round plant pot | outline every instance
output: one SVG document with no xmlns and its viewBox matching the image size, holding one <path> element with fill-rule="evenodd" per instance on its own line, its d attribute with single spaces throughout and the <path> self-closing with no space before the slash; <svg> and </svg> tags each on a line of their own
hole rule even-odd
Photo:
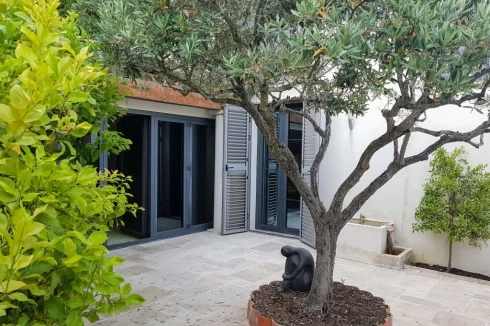
<svg viewBox="0 0 490 326">
<path fill-rule="evenodd" d="M 250 299 L 248 303 L 247 312 L 247 318 L 250 326 L 284 326 L 269 318 L 263 316 L 260 312 L 253 308 L 254 303 L 253 299 L 255 290 L 251 295 Z M 393 317 L 390 311 L 390 309 L 388 306 L 387 312 L 389 315 L 385 319 L 385 323 L 378 325 L 372 325 L 375 326 L 393 326 Z M 368 293 L 372 296 L 372 293 L 365 291 L 361 291 Z"/>
</svg>

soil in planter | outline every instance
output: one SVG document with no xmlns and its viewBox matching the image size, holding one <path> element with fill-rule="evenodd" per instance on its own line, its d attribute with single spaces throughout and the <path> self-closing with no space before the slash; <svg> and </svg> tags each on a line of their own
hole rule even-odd
<svg viewBox="0 0 490 326">
<path fill-rule="evenodd" d="M 385 254 L 394 255 L 392 256 L 397 256 L 404 252 L 404 249 L 399 249 L 395 248 L 394 250 L 394 254 L 389 254 L 387 249 L 385 252 Z"/>
<path fill-rule="evenodd" d="M 474 273 L 462 270 L 456 268 L 452 268 L 450 274 L 458 275 L 482 280 L 490 281 L 490 276 L 483 275 L 483 274 Z M 439 265 L 431 265 L 424 263 L 413 263 L 410 265 L 414 266 L 427 269 L 443 272 L 446 272 L 447 268 Z"/>
<path fill-rule="evenodd" d="M 273 282 L 269 285 L 260 286 L 260 290 L 254 292 L 252 301 L 254 302 L 253 308 L 260 312 L 263 316 L 273 319 L 275 322 L 284 326 L 374 326 L 384 324 L 385 318 L 389 316 L 387 312 L 388 306 L 383 303 L 383 299 L 375 297 L 368 292 L 362 291 L 355 287 L 342 285 L 341 283 L 334 283 L 334 303 L 332 307 L 331 314 L 327 316 L 317 315 L 313 315 L 305 310 L 305 306 L 303 303 L 309 293 L 301 292 L 286 292 L 278 293 L 277 288 L 280 282 Z"/>
</svg>

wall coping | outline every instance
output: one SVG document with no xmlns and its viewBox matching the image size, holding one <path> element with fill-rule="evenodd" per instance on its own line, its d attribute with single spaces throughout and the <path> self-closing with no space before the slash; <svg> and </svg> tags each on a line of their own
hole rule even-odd
<svg viewBox="0 0 490 326">
<path fill-rule="evenodd" d="M 222 109 L 222 105 L 208 100 L 199 94 L 191 93 L 186 96 L 184 96 L 176 90 L 149 82 L 138 82 L 136 83 L 131 83 L 121 84 L 118 90 L 122 93 L 127 92 L 126 98 L 132 98 L 167 103 L 182 105 L 205 109 L 220 110 Z"/>
</svg>

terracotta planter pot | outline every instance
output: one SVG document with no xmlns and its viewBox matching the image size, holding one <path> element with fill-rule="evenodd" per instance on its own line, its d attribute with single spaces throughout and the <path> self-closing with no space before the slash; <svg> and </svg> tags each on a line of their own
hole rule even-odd
<svg viewBox="0 0 490 326">
<path fill-rule="evenodd" d="M 253 300 L 253 291 L 251 297 L 248 303 L 247 312 L 247 318 L 249 322 L 249 326 L 284 326 L 277 323 L 271 319 L 264 316 L 258 311 L 253 308 L 254 301 Z M 389 315 L 385 320 L 383 324 L 376 326 L 393 326 L 393 317 L 390 312 L 390 308 L 388 307 L 387 311 Z M 362 291 L 368 293 L 372 295 L 370 292 Z"/>
</svg>

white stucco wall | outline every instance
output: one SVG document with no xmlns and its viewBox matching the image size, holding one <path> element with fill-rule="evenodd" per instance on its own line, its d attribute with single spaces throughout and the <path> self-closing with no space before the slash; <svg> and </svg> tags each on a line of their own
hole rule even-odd
<svg viewBox="0 0 490 326">
<path fill-rule="evenodd" d="M 428 177 L 429 162 L 425 161 L 408 167 L 401 171 L 372 197 L 359 212 L 371 219 L 387 221 L 393 221 L 395 225 L 395 240 L 398 246 L 413 248 L 415 260 L 443 265 L 447 262 L 448 249 L 443 235 L 435 235 L 430 232 L 422 233 L 413 233 L 414 212 L 423 194 L 423 184 Z M 325 204 L 329 204 L 335 191 L 356 165 L 362 152 L 369 143 L 386 130 L 386 124 L 380 112 L 383 102 L 379 99 L 364 117 L 355 118 L 354 130 L 349 129 L 347 116 L 340 116 L 333 119 L 332 134 L 330 145 L 320 169 L 320 192 Z M 433 130 L 450 129 L 462 131 L 472 130 L 486 118 L 477 112 L 453 106 L 447 106 L 428 112 L 428 119 L 419 125 Z M 490 275 L 490 247 L 484 247 L 482 250 L 470 247 L 464 243 L 455 245 L 453 252 L 453 267 Z M 393 157 L 393 145 L 388 145 L 373 157 L 370 170 L 366 173 L 357 186 L 350 192 L 344 205 L 347 205 L 354 196 L 384 170 Z M 467 158 L 471 164 L 490 163 L 490 140 L 487 136 L 487 144 L 479 149 L 467 145 Z M 437 139 L 423 134 L 413 134 L 408 147 L 407 156 L 415 154 Z M 446 147 L 450 150 L 463 144 L 451 144 Z"/>
</svg>

